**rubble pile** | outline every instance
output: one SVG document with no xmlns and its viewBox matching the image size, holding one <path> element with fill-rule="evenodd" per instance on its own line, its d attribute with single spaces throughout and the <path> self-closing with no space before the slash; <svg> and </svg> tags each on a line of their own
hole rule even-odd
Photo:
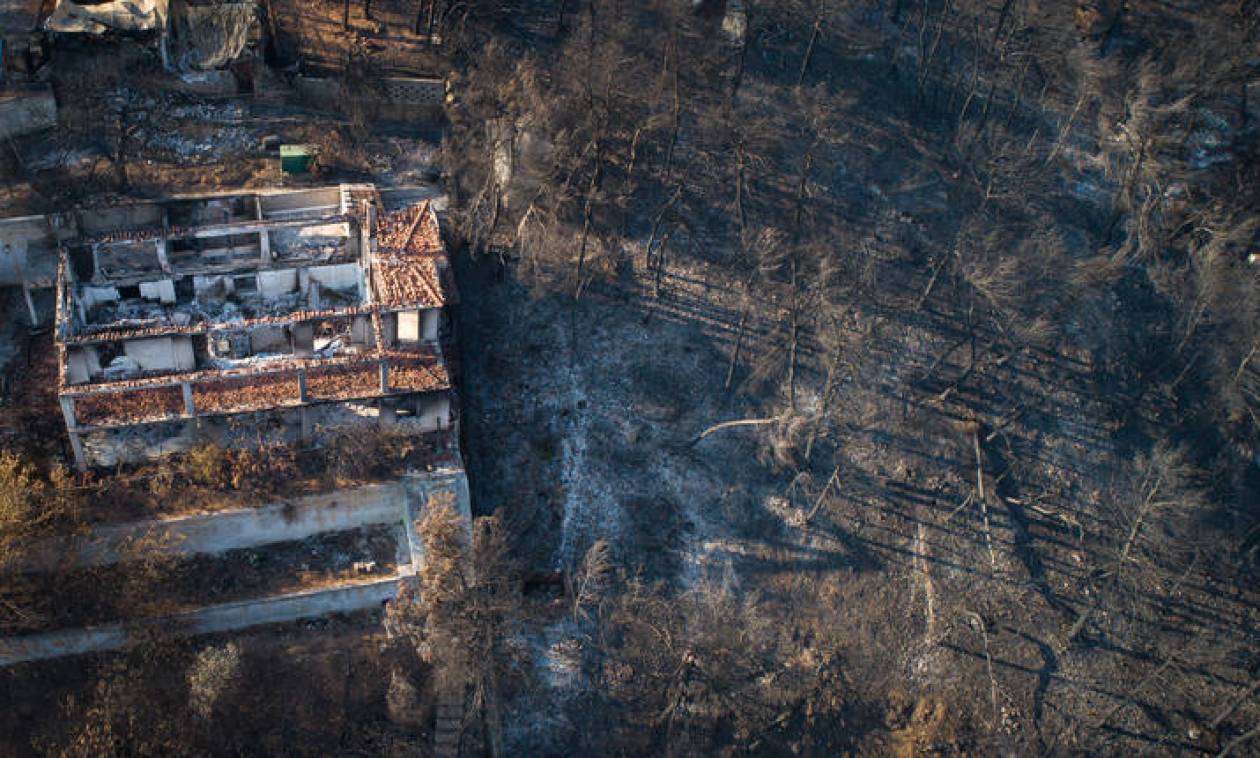
<svg viewBox="0 0 1260 758">
<path fill-rule="evenodd" d="M 319 399 L 341 399 L 371 396 L 380 392 L 380 371 L 376 364 L 361 366 L 315 372 L 309 372 L 307 378 L 307 393 L 310 398 Z"/>
<path fill-rule="evenodd" d="M 296 376 L 291 374 L 278 376 L 261 376 L 203 382 L 193 385 L 194 404 L 198 412 L 212 413 L 217 412 L 230 412 L 293 405 L 299 403 L 299 388 Z"/>
<path fill-rule="evenodd" d="M 382 215 L 377 226 L 377 241 L 379 250 L 405 253 L 435 255 L 443 251 L 437 220 L 430 212 L 430 205 L 426 203 L 397 212 Z"/>
<path fill-rule="evenodd" d="M 384 215 L 377 227 L 378 248 L 373 257 L 377 288 L 380 302 L 387 305 L 438 307 L 445 305 L 447 300 L 443 287 L 442 268 L 445 264 L 444 251 L 435 214 L 427 203 L 401 212 Z"/>
<path fill-rule="evenodd" d="M 422 307 L 441 307 L 446 301 L 441 284 L 441 277 L 435 261 L 429 258 L 406 260 L 377 258 L 377 264 L 379 297 L 382 303 L 390 305 L 418 305 Z"/>
<path fill-rule="evenodd" d="M 391 353 L 389 365 L 389 384 L 392 391 L 432 391 L 450 388 L 450 381 L 445 367 L 441 362 L 429 357 L 419 357 L 413 354 L 401 354 Z"/>
<path fill-rule="evenodd" d="M 104 393 L 79 397 L 76 401 L 76 413 L 79 423 L 86 425 L 111 424 L 119 423 L 125 424 L 184 415 L 183 392 L 178 388 L 168 387 L 122 393 Z"/>
</svg>

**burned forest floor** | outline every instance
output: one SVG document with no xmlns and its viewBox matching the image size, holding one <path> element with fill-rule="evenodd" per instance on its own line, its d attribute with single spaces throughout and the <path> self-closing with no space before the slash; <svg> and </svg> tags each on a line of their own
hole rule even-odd
<svg viewBox="0 0 1260 758">
<path fill-rule="evenodd" d="M 477 514 L 503 510 L 531 572 L 571 570 L 596 540 L 607 540 L 622 569 L 679 593 L 748 594 L 792 644 L 788 667 L 839 652 L 846 658 L 849 696 L 865 705 L 840 741 L 860 750 L 979 749 L 995 740 L 1013 750 L 1068 748 L 1076 739 L 1099 740 L 1094 728 L 1152 746 L 1141 735 L 1158 731 L 1167 750 L 1211 750 L 1207 724 L 1229 697 L 1246 689 L 1260 598 L 1212 575 L 1231 575 L 1230 555 L 1200 553 L 1166 598 L 1126 586 L 1123 605 L 1076 629 L 1108 571 L 1087 534 L 1091 506 L 1124 496 L 1142 427 L 1109 397 L 1090 356 L 1006 348 L 996 328 L 968 324 L 924 296 L 926 276 L 880 302 L 856 301 L 826 346 L 811 340 L 795 418 L 704 433 L 722 422 L 772 418 L 782 412 L 781 397 L 754 394 L 746 357 L 773 349 L 775 311 L 746 301 L 720 269 L 698 265 L 657 276 L 628 270 L 593 286 L 579 301 L 523 282 L 495 259 L 459 259 L 461 289 L 478 294 L 460 309 L 459 331 L 465 376 L 462 422 Z M 519 749 L 558 751 L 577 737 L 592 685 L 571 652 L 582 626 L 563 613 L 526 632 L 540 689 L 522 688 L 509 732 Z M 824 402 L 843 406 L 846 422 L 839 430 L 815 419 Z M 570 705 L 540 724 L 534 714 L 553 698 Z M 1151 685 L 1174 665 L 1178 673 L 1174 687 Z M 805 440 L 812 440 L 815 462 L 804 458 Z M 731 368 L 737 342 L 745 358 Z"/>
<path fill-rule="evenodd" d="M 670 39 L 637 70 L 605 65 L 598 44 L 615 51 L 641 19 L 629 11 L 582 22 L 596 51 L 573 44 L 575 64 L 537 85 L 523 64 L 517 89 L 498 96 L 500 112 L 516 113 L 517 174 L 494 205 L 475 173 L 456 207 L 473 250 L 459 257 L 459 337 L 465 374 L 462 427 L 477 513 L 503 512 L 530 572 L 566 571 L 571 594 L 554 617 L 524 625 L 515 666 L 531 673 L 509 693 L 507 742 L 521 752 L 742 748 L 764 753 L 1113 752 L 1212 753 L 1246 744 L 1257 718 L 1256 468 L 1254 420 L 1231 399 L 1252 379 L 1249 331 L 1233 336 L 1231 313 L 1250 312 L 1256 277 L 1248 251 L 1255 193 L 1212 206 L 1232 220 L 1194 242 L 1174 236 L 1181 200 L 1159 206 L 1171 225 L 1158 252 L 1115 178 L 1162 171 L 1195 198 L 1224 191 L 1254 161 L 1236 99 L 1202 97 L 1184 142 L 1152 165 L 1118 159 L 1090 120 L 1114 113 L 1111 96 L 1041 73 L 1039 103 L 991 92 L 1016 83 L 984 67 L 961 18 L 1002 30 L 1008 18 L 976 3 L 939 22 L 836 9 L 830 51 L 818 54 L 800 20 L 765 9 L 746 68 L 721 34 L 701 20 L 678 20 L 674 32 L 693 45 L 677 75 Z M 1064 57 L 1098 55 L 1081 78 L 1138 75 L 1127 59 L 1169 22 L 1147 7 L 1103 42 L 1076 36 L 1048 6 L 1033 2 L 1020 10 L 1024 33 L 1063 44 Z M 583 66 L 614 91 L 628 80 L 647 84 L 586 114 Z M 896 46 L 922 24 L 953 41 L 934 73 L 924 48 Z M 1238 289 L 1213 301 L 1204 256 Z M 593 563 L 620 577 L 587 595 Z M 657 120 L 610 127 L 603 120 L 645 113 Z M 479 73 L 502 78 L 512 65 L 490 59 Z M 600 719 L 618 725 L 595 737 L 583 725 Z M 534 150 L 568 169 L 549 176 Z M 466 169 L 488 166 L 466 145 Z M 872 26 L 837 32 L 840 17 Z"/>
<path fill-rule="evenodd" d="M 438 22 L 448 118 L 441 136 L 376 132 L 342 117 L 154 90 L 150 52 L 91 72 L 96 52 L 68 52 L 51 79 L 66 107 L 64 129 L 12 144 L 5 207 L 14 214 L 178 190 L 362 180 L 385 186 L 444 180 L 442 219 L 460 294 L 449 332 L 462 452 L 471 488 L 475 536 L 490 522 L 509 534 L 513 604 L 476 606 L 481 659 L 469 662 L 465 754 L 497 744 L 506 755 L 709 754 L 1241 754 L 1260 746 L 1260 222 L 1257 3 L 1220 0 L 1193 10 L 1165 3 L 923 2 L 458 4 Z M 274 723 L 247 720 L 265 752 L 410 749 L 429 740 L 440 654 L 410 671 L 368 615 L 184 644 L 167 653 L 180 673 L 233 644 L 249 645 L 216 718 L 245 717 L 253 704 Z M 180 458 L 159 478 L 140 467 L 103 512 L 131 517 L 205 507 L 253 475 L 268 498 L 395 475 L 393 468 L 342 476 L 321 460 L 217 461 L 205 482 Z M 21 668 L 0 683 L 17 690 L 46 675 L 70 737 L 87 701 L 183 714 L 192 680 L 137 667 L 158 689 L 127 700 L 129 659 L 105 656 L 82 673 L 66 662 Z M 411 64 L 430 61 L 389 42 L 414 20 L 400 1 L 367 8 L 273 0 L 290 17 L 289 45 L 312 44 L 320 61 L 347 59 L 364 36 Z M 316 177 L 284 177 L 260 144 L 273 133 L 322 146 Z M 210 718 L 186 734 L 169 723 L 148 734 L 223 747 Z M 390 450 L 346 439 L 341 464 L 370 464 Z M 242 684 L 276 670 L 292 703 Z M 29 409 L 53 409 L 49 392 L 15 381 Z M 21 436 L 30 416 L 13 410 L 5 434 Z M 58 418 L 42 414 L 40 436 L 58 432 Z M 294 654 L 270 663 L 266 653 L 293 642 Z"/>
</svg>

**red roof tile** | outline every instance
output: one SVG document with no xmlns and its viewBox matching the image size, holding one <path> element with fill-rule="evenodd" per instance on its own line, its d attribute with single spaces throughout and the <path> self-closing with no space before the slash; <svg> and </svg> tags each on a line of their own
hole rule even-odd
<svg viewBox="0 0 1260 758">
<path fill-rule="evenodd" d="M 386 306 L 442 307 L 447 301 L 443 285 L 442 271 L 446 265 L 446 257 L 436 216 L 429 204 L 425 203 L 397 213 L 383 215 L 378 223 L 376 236 L 377 248 L 373 255 L 377 302 Z"/>
</svg>

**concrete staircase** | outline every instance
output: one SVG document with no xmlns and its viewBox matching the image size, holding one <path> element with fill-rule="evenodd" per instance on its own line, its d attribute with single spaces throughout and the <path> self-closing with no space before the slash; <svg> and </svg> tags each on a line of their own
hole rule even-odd
<svg viewBox="0 0 1260 758">
<path fill-rule="evenodd" d="M 464 697 L 463 688 L 448 688 L 439 695 L 434 733 L 434 753 L 437 758 L 458 758 L 464 711 Z"/>
</svg>

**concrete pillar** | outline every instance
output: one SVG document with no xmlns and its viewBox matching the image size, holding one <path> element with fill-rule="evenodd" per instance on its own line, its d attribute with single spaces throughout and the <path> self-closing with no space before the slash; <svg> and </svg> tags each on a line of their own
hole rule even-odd
<svg viewBox="0 0 1260 758">
<path fill-rule="evenodd" d="M 383 395 L 389 393 L 389 377 L 388 362 L 383 360 L 379 363 L 380 371 L 380 391 Z"/>
<path fill-rule="evenodd" d="M 261 256 L 261 261 L 264 266 L 269 264 L 272 260 L 268 230 L 264 229 L 259 232 L 259 237 Z"/>
<path fill-rule="evenodd" d="M 22 286 L 23 293 L 28 310 L 32 326 L 38 326 L 39 322 L 39 317 L 32 298 L 30 286 L 28 281 L 24 280 Z"/>
<path fill-rule="evenodd" d="M 297 376 L 299 391 L 299 398 L 300 402 L 304 403 L 308 402 L 307 389 L 307 376 L 306 371 L 304 369 L 297 371 Z"/>
<path fill-rule="evenodd" d="M 391 426 L 395 424 L 397 419 L 397 415 L 396 408 L 388 401 L 383 399 L 378 402 L 379 416 L 379 421 L 382 426 Z"/>
<path fill-rule="evenodd" d="M 77 468 L 81 472 L 87 470 L 87 460 L 78 430 L 74 398 L 64 396 L 59 398 Z"/>
<path fill-rule="evenodd" d="M 310 414 L 310 409 L 307 405 L 300 408 L 301 429 L 301 433 L 300 437 L 302 441 L 308 441 L 313 435 L 313 423 Z"/>
<path fill-rule="evenodd" d="M 169 261 L 167 251 L 167 240 L 164 238 L 159 238 L 155 241 L 156 247 L 156 254 L 161 270 L 166 273 L 171 273 L 172 270 Z"/>
<path fill-rule="evenodd" d="M 183 382 L 181 387 L 185 409 L 185 415 L 191 417 L 195 417 L 196 413 L 194 404 L 192 388 L 190 382 Z"/>
</svg>

